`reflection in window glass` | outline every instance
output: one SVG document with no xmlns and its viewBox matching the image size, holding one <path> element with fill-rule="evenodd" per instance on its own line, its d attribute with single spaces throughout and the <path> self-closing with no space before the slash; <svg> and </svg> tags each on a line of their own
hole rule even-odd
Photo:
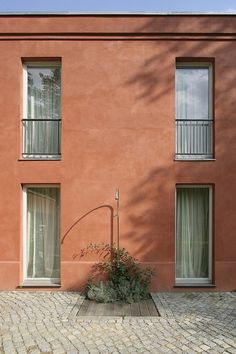
<svg viewBox="0 0 236 354">
<path fill-rule="evenodd" d="M 176 71 L 176 119 L 206 119 L 210 118 L 209 115 L 209 68 L 184 68 L 178 67 Z"/>
<path fill-rule="evenodd" d="M 37 67 L 29 65 L 27 67 L 27 113 L 25 119 L 23 119 L 24 129 L 24 157 L 55 157 L 60 156 L 60 132 L 61 110 L 61 73 L 60 66 L 47 66 Z"/>
<path fill-rule="evenodd" d="M 42 68 L 28 67 L 28 119 L 60 119 L 61 102 L 60 101 L 61 97 L 60 78 L 60 67 L 52 68 Z"/>
</svg>

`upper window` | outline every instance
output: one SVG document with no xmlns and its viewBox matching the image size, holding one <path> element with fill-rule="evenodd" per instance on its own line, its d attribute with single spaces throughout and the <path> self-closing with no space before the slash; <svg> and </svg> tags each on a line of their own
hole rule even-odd
<svg viewBox="0 0 236 354">
<path fill-rule="evenodd" d="M 22 122 L 23 124 L 23 158 L 36 159 L 56 159 L 60 158 L 61 152 L 60 146 L 61 134 L 61 72 L 59 63 L 26 63 L 24 66 L 24 114 Z"/>
<path fill-rule="evenodd" d="M 205 63 L 177 63 L 176 72 L 176 158 L 183 159 L 209 159 L 213 157 L 213 124 L 212 101 L 212 68 L 211 64 Z"/>
</svg>

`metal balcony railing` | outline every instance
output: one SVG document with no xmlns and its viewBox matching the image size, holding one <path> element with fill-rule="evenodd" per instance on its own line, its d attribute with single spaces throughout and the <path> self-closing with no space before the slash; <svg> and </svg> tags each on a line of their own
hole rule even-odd
<svg viewBox="0 0 236 354">
<path fill-rule="evenodd" d="M 207 119 L 208 120 L 202 119 L 197 120 L 191 119 L 176 119 L 176 158 L 183 159 L 208 159 L 213 158 L 213 120 Z"/>
<path fill-rule="evenodd" d="M 61 153 L 60 149 L 61 131 L 61 119 L 22 119 L 23 131 L 23 158 L 56 158 L 60 157 Z"/>
</svg>

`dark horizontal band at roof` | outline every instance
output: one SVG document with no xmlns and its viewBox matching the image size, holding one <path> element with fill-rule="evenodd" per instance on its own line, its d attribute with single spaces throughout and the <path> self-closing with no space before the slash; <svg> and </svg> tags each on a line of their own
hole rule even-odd
<svg viewBox="0 0 236 354">
<path fill-rule="evenodd" d="M 139 11 L 137 12 L 0 12 L 0 16 L 50 16 L 54 17 L 57 16 L 236 16 L 236 12 L 145 12 Z"/>
<path fill-rule="evenodd" d="M 231 37 L 236 35 L 236 19 L 235 15 L 219 15 L 204 14 L 200 15 L 194 14 L 181 14 L 177 13 L 165 14 L 113 14 L 60 14 L 16 14 L 0 15 L 0 37 L 14 37 L 19 38 L 19 36 L 37 39 L 36 36 L 53 36 L 59 38 L 64 36 L 74 38 L 80 36 L 107 36 L 111 37 L 120 36 L 147 36 L 152 37 L 156 35 L 161 36 L 170 36 L 170 38 L 175 36 L 213 36 L 217 35 L 221 37 L 226 35 Z"/>
</svg>

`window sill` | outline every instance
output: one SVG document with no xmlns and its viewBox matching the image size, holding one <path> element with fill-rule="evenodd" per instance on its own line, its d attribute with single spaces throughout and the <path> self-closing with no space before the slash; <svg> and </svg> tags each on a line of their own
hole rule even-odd
<svg viewBox="0 0 236 354">
<path fill-rule="evenodd" d="M 34 289 L 38 288 L 42 289 L 49 288 L 59 288 L 62 286 L 59 284 L 53 284 L 49 285 L 47 284 L 43 285 L 42 283 L 42 285 L 36 284 L 38 285 L 34 284 L 30 285 L 27 284 L 27 285 L 22 284 L 18 286 L 17 289 Z"/>
<path fill-rule="evenodd" d="M 214 158 L 204 158 L 198 159 L 190 158 L 186 159 L 188 158 L 174 158 L 174 161 L 189 162 L 202 162 L 206 161 L 207 162 L 212 161 L 216 161 L 216 159 Z"/>
<path fill-rule="evenodd" d="M 197 284 L 176 284 L 172 287 L 177 288 L 214 288 L 217 286 L 214 284 L 204 284 L 198 283 L 200 284 L 195 283 Z"/>
<path fill-rule="evenodd" d="M 19 158 L 18 161 L 60 161 L 63 159 L 60 157 L 58 158 Z"/>
<path fill-rule="evenodd" d="M 24 282 L 18 286 L 19 289 L 24 288 L 60 288 L 61 286 L 61 284 L 55 284 L 51 283 L 51 284 L 47 282 L 43 283 L 44 282 L 39 283 L 33 282 Z"/>
</svg>

